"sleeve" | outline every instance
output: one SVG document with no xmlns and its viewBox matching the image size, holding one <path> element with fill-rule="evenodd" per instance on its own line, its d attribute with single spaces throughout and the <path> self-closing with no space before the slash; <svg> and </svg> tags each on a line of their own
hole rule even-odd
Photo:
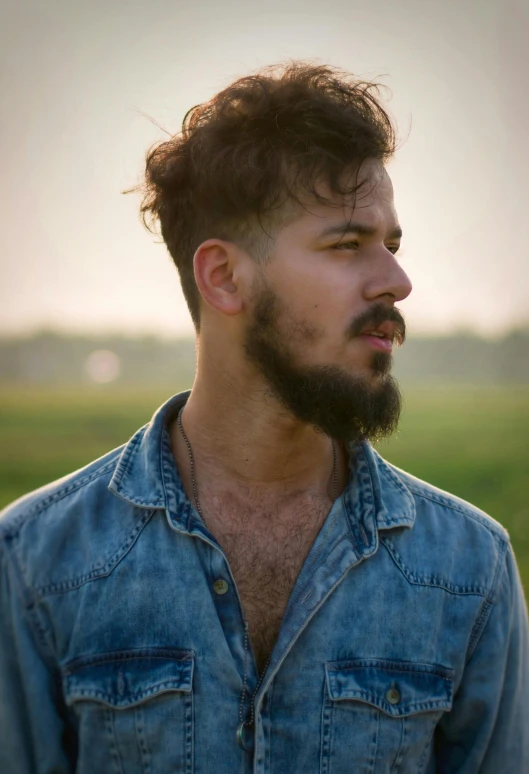
<svg viewBox="0 0 529 774">
<path fill-rule="evenodd" d="M 489 612 L 486 624 L 481 624 L 488 611 L 483 609 L 477 625 L 483 625 L 482 632 L 467 664 L 451 710 L 440 722 L 436 729 L 435 749 L 438 774 L 521 774 L 529 771 L 529 714 L 527 707 L 529 696 L 529 636 L 528 613 L 521 580 L 512 547 L 509 541 L 503 557 L 492 597 L 485 605 Z"/>
<path fill-rule="evenodd" d="M 58 708 L 60 701 L 60 690 L 50 668 L 49 649 L 47 654 L 43 637 L 30 622 L 31 604 L 24 605 L 18 591 L 13 569 L 4 546 L 0 541 L 0 771 L 4 774 L 64 774 L 74 771 L 61 745 L 65 727 Z"/>
</svg>

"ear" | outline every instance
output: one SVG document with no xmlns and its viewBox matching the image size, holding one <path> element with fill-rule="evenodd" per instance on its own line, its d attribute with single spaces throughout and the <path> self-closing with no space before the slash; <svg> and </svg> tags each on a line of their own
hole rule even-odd
<svg viewBox="0 0 529 774">
<path fill-rule="evenodd" d="M 197 286 L 204 300 L 210 307 L 223 314 L 232 315 L 240 313 L 243 308 L 243 300 L 241 290 L 241 277 L 240 264 L 242 257 L 239 250 L 233 243 L 222 240 L 211 239 L 201 243 L 194 256 L 194 275 Z"/>
</svg>

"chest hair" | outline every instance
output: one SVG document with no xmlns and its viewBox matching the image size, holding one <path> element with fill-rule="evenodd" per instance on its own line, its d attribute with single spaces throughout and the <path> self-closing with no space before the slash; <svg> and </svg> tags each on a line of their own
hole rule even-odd
<svg viewBox="0 0 529 774">
<path fill-rule="evenodd" d="M 300 498 L 285 503 L 265 506 L 261 503 L 247 506 L 243 509 L 226 499 L 216 496 L 204 510 L 208 525 L 223 549 L 235 580 L 249 629 L 250 642 L 259 671 L 263 670 L 277 639 L 286 607 L 299 573 L 331 506 L 330 500 L 322 497 Z"/>
</svg>

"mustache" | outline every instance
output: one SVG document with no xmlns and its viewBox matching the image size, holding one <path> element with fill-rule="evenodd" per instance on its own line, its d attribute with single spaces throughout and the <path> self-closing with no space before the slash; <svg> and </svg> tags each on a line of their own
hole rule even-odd
<svg viewBox="0 0 529 774">
<path fill-rule="evenodd" d="M 401 312 L 395 307 L 388 307 L 381 303 L 372 306 L 354 320 L 351 326 L 349 334 L 353 338 L 361 334 L 367 326 L 375 328 L 387 321 L 392 322 L 397 324 L 394 341 L 399 347 L 403 344 L 406 338 L 406 324 Z"/>
</svg>

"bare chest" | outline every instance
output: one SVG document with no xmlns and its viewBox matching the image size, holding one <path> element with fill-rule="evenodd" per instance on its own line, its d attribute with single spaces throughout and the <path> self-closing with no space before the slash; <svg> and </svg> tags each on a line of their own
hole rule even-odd
<svg viewBox="0 0 529 774">
<path fill-rule="evenodd" d="M 214 527 L 215 535 L 226 555 L 237 587 L 248 626 L 251 645 L 259 671 L 263 670 L 277 639 L 286 607 L 300 571 L 330 508 L 330 503 L 317 502 L 303 505 L 299 504 L 281 518 L 276 512 L 264 511 L 242 519 L 242 514 L 233 515 L 228 528 L 226 524 L 218 521 Z"/>
</svg>

